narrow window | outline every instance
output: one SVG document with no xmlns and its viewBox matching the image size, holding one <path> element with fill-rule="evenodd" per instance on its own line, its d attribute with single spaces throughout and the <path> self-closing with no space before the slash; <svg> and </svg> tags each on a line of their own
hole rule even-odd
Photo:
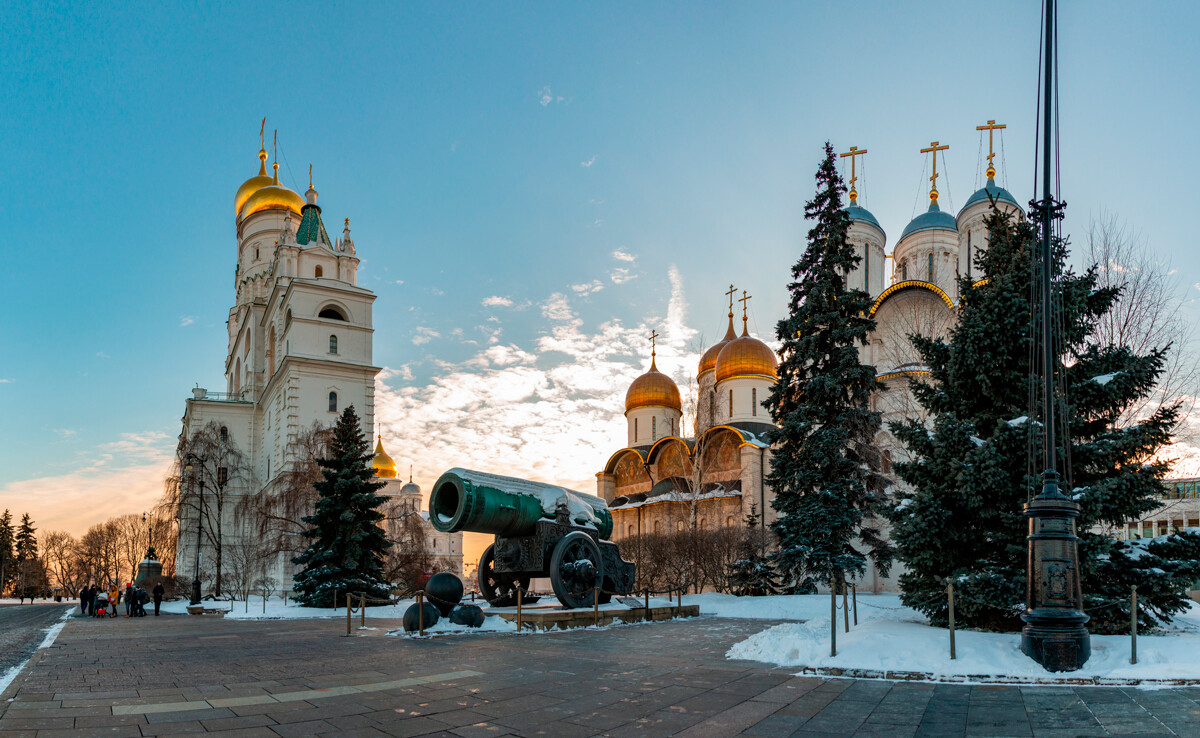
<svg viewBox="0 0 1200 738">
<path fill-rule="evenodd" d="M 676 528 L 677 532 L 683 532 L 685 528 L 684 523 L 681 519 L 680 521 L 677 521 Z"/>
<path fill-rule="evenodd" d="M 869 276 L 870 276 L 869 269 L 869 244 L 864 244 L 864 290 L 870 293 Z"/>
<path fill-rule="evenodd" d="M 652 417 L 652 441 L 657 441 L 657 417 Z"/>
<path fill-rule="evenodd" d="M 752 387 L 752 415 L 755 416 L 757 415 L 757 405 L 758 407 L 757 398 L 757 389 Z"/>
<path fill-rule="evenodd" d="M 259 250 L 260 249 L 256 248 L 255 255 L 255 260 L 257 261 L 259 258 Z"/>
<path fill-rule="evenodd" d="M 319 265 L 315 267 L 314 274 L 315 278 L 321 278 L 323 275 L 323 268 Z"/>
<path fill-rule="evenodd" d="M 217 471 L 217 481 L 218 487 L 222 488 L 228 483 L 228 469 L 225 467 L 219 467 Z"/>
<path fill-rule="evenodd" d="M 734 524 L 734 517 L 729 515 L 726 519 L 726 526 L 731 528 Z"/>
<path fill-rule="evenodd" d="M 971 276 L 971 248 L 972 242 L 971 240 L 972 232 L 968 231 L 967 251 L 966 256 L 967 266 L 966 272 L 969 280 Z"/>
<path fill-rule="evenodd" d="M 286 313 L 285 325 L 285 329 L 289 327 L 292 321 L 292 312 L 290 308 L 289 308 Z"/>
<path fill-rule="evenodd" d="M 731 388 L 729 391 L 729 415 L 732 417 L 734 410 L 733 395 L 733 391 Z"/>
<path fill-rule="evenodd" d="M 705 530 L 707 526 L 707 519 L 702 517 L 699 521 L 699 529 L 701 530 Z"/>
<path fill-rule="evenodd" d="M 222 426 L 219 431 L 219 436 L 220 442 L 224 443 L 228 443 L 228 431 L 226 426 Z"/>
<path fill-rule="evenodd" d="M 884 450 L 882 454 L 882 472 L 889 475 L 892 471 L 892 455 L 890 450 Z"/>
<path fill-rule="evenodd" d="M 928 281 L 933 282 L 934 280 L 934 256 L 931 251 L 928 255 Z"/>
<path fill-rule="evenodd" d="M 330 392 L 328 396 L 328 412 L 337 412 L 337 400 L 338 400 L 336 392 Z"/>
<path fill-rule="evenodd" d="M 908 281 L 907 263 L 907 259 L 901 263 L 901 271 L 902 281 Z"/>
<path fill-rule="evenodd" d="M 338 340 L 336 335 L 330 335 L 329 340 L 329 354 L 338 354 Z"/>
<path fill-rule="evenodd" d="M 653 532 L 657 535 L 660 531 L 660 522 L 659 520 L 655 520 L 653 526 Z"/>
<path fill-rule="evenodd" d="M 634 441 L 636 442 L 638 439 L 638 418 L 635 417 L 634 422 Z"/>
<path fill-rule="evenodd" d="M 627 526 L 627 537 L 633 537 L 635 534 L 635 527 L 631 524 Z"/>
</svg>

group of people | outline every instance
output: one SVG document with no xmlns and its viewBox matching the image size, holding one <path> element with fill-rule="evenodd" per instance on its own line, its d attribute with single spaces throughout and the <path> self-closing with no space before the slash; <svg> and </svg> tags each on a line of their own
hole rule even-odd
<svg viewBox="0 0 1200 738">
<path fill-rule="evenodd" d="M 80 606 L 82 614 L 94 617 L 117 617 L 119 608 L 123 598 L 125 607 L 125 617 L 141 617 L 146 615 L 145 605 L 153 599 L 155 616 L 160 615 L 160 607 L 165 591 L 162 582 L 157 582 L 149 595 L 141 585 L 135 587 L 133 583 L 126 583 L 124 590 L 115 584 L 107 591 L 93 584 L 86 587 L 80 592 Z"/>
</svg>

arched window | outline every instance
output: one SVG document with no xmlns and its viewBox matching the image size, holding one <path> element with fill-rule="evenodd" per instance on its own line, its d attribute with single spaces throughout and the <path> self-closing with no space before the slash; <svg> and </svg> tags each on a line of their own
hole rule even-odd
<svg viewBox="0 0 1200 738">
<path fill-rule="evenodd" d="M 635 444 L 638 439 L 638 418 L 634 417 L 634 438 Z"/>
<path fill-rule="evenodd" d="M 734 516 L 731 515 L 726 517 L 726 526 L 731 528 L 734 524 Z"/>
<path fill-rule="evenodd" d="M 332 306 L 327 306 L 319 312 L 318 317 L 328 319 L 346 321 L 347 319 L 343 313 L 336 307 Z"/>
<path fill-rule="evenodd" d="M 734 413 L 733 390 L 731 388 L 729 391 L 729 415 L 732 417 Z"/>
<path fill-rule="evenodd" d="M 869 269 L 869 245 L 864 244 L 864 256 L 863 260 L 864 270 L 864 289 L 870 293 L 869 276 L 870 276 Z"/>
<path fill-rule="evenodd" d="M 229 439 L 228 429 L 224 426 L 222 426 L 219 431 L 219 438 L 221 443 L 227 443 Z"/>
<path fill-rule="evenodd" d="M 318 265 L 314 268 L 314 274 L 315 278 L 321 278 L 323 275 L 323 271 L 322 266 Z"/>
<path fill-rule="evenodd" d="M 659 520 L 655 520 L 653 524 L 653 532 L 656 534 L 660 533 L 660 522 Z"/>
<path fill-rule="evenodd" d="M 676 529 L 677 532 L 683 532 L 685 529 L 685 523 L 682 520 L 678 521 L 677 520 Z"/>
<path fill-rule="evenodd" d="M 633 537 L 635 534 L 635 527 L 632 523 L 627 526 L 627 537 Z"/>
<path fill-rule="evenodd" d="M 275 332 L 273 324 L 269 330 L 268 339 L 268 375 L 273 375 L 275 368 Z"/>
<path fill-rule="evenodd" d="M 336 392 L 331 391 L 328 396 L 328 412 L 337 412 L 338 408 L 338 398 Z"/>
<path fill-rule="evenodd" d="M 902 281 L 908 281 L 908 269 L 907 260 L 901 261 L 901 275 Z"/>
<path fill-rule="evenodd" d="M 971 263 L 972 257 L 971 253 L 972 243 L 972 234 L 970 230 L 968 230 L 968 234 L 966 254 L 966 272 L 968 279 L 971 277 Z"/>
<path fill-rule="evenodd" d="M 928 261 L 928 281 L 933 282 L 934 280 L 934 256 L 932 252 L 930 252 L 927 257 Z"/>
<path fill-rule="evenodd" d="M 700 530 L 706 530 L 707 524 L 707 518 L 700 518 L 698 525 Z"/>
<path fill-rule="evenodd" d="M 331 334 L 329 338 L 329 354 L 338 354 L 338 341 L 337 336 Z"/>
</svg>

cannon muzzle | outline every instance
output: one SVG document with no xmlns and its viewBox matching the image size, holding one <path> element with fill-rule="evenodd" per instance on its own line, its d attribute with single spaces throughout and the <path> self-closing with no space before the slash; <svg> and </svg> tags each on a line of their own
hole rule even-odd
<svg viewBox="0 0 1200 738">
<path fill-rule="evenodd" d="M 612 535 L 613 521 L 604 499 L 553 485 L 487 473 L 455 468 L 444 473 L 434 485 L 429 502 L 429 519 L 434 528 L 442 532 L 466 531 L 512 537 L 533 535 L 540 519 L 556 519 L 559 508 L 565 506 L 570 524 L 580 528 L 593 528 L 600 539 L 608 539 Z"/>
</svg>

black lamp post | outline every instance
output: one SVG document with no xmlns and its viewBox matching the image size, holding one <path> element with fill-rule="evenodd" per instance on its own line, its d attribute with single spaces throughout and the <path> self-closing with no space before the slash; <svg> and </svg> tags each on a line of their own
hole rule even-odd
<svg viewBox="0 0 1200 738">
<path fill-rule="evenodd" d="M 199 485 L 200 495 L 197 510 L 197 527 L 196 550 L 192 588 L 191 605 L 198 605 L 201 601 L 201 583 L 199 573 L 199 566 L 203 526 L 202 521 L 204 506 L 204 479 L 202 471 L 199 475 Z M 190 475 L 193 471 L 193 461 L 203 465 L 207 459 L 189 453 L 186 458 L 185 472 Z"/>
<path fill-rule="evenodd" d="M 1076 523 L 1081 507 L 1060 490 L 1056 456 L 1054 374 L 1056 356 L 1052 331 L 1052 225 L 1061 215 L 1062 204 L 1054 200 L 1051 188 L 1053 128 L 1055 122 L 1054 51 L 1056 37 L 1054 0 L 1046 0 L 1045 5 L 1042 120 L 1043 128 L 1043 199 L 1032 206 L 1038 211 L 1041 222 L 1041 323 L 1044 423 L 1044 451 L 1046 462 L 1041 492 L 1023 508 L 1029 521 L 1026 612 L 1021 616 L 1026 624 L 1022 631 L 1021 650 L 1050 671 L 1072 671 L 1080 669 L 1090 656 L 1090 636 L 1085 625 L 1089 618 L 1082 610 L 1082 596 L 1079 575 Z"/>
</svg>

